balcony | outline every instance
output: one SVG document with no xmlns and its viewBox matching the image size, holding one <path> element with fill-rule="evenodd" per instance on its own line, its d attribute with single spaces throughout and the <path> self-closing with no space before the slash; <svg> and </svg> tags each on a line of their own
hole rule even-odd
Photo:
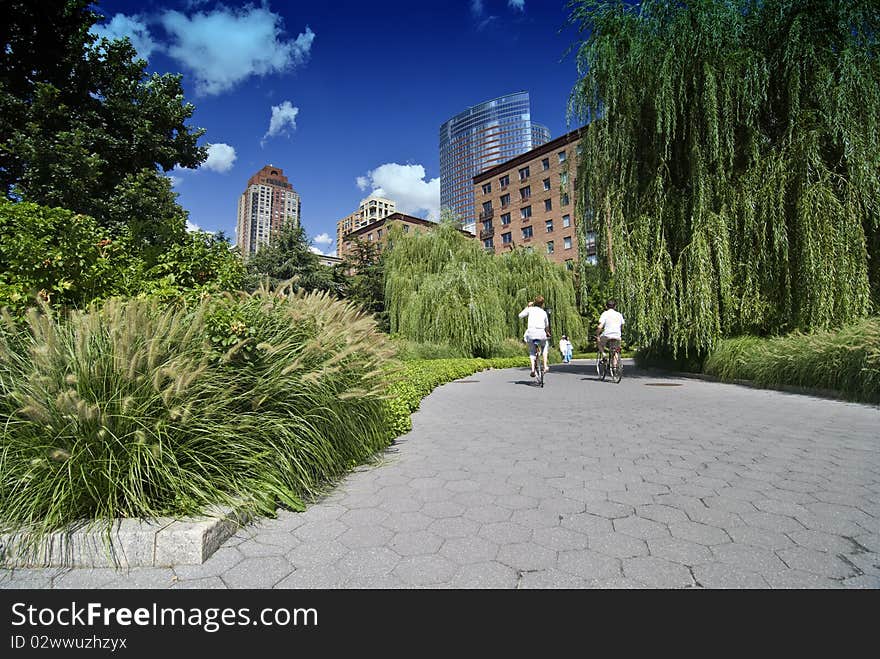
<svg viewBox="0 0 880 659">
<path fill-rule="evenodd" d="M 480 221 L 492 219 L 494 215 L 494 211 L 493 210 L 489 210 L 487 211 L 481 211 L 479 215 L 479 219 Z"/>
<path fill-rule="evenodd" d="M 495 232 L 494 227 L 490 229 L 482 229 L 479 234 L 480 240 L 483 240 L 494 237 Z"/>
</svg>

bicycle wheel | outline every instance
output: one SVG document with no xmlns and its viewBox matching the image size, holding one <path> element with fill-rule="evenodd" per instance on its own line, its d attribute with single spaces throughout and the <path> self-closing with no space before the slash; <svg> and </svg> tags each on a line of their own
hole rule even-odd
<svg viewBox="0 0 880 659">
<path fill-rule="evenodd" d="M 619 383 L 621 381 L 623 372 L 623 363 L 619 353 L 615 353 L 612 362 L 613 363 L 612 370 L 612 378 L 615 383 Z"/>
<path fill-rule="evenodd" d="M 602 377 L 602 353 L 597 351 L 596 364 L 596 368 L 597 376 Z"/>
<path fill-rule="evenodd" d="M 604 356 L 600 363 L 600 380 L 603 381 L 605 380 L 610 368 L 607 358 Z"/>
</svg>

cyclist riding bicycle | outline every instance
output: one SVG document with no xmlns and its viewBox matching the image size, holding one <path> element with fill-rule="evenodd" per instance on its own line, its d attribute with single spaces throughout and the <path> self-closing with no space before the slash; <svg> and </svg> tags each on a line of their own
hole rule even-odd
<svg viewBox="0 0 880 659">
<path fill-rule="evenodd" d="M 527 328 L 523 340 L 529 345 L 531 372 L 531 376 L 535 377 L 536 353 L 534 341 L 539 340 L 541 344 L 544 372 L 549 371 L 547 360 L 548 356 L 550 329 L 549 316 L 543 308 L 544 304 L 544 297 L 539 295 L 519 313 L 519 318 L 527 318 Z"/>
<path fill-rule="evenodd" d="M 620 346 L 622 335 L 622 328 L 625 323 L 624 317 L 615 309 L 617 300 L 609 299 L 606 304 L 606 309 L 599 318 L 597 338 L 598 342 L 598 351 L 603 354 L 606 345 L 613 350 Z"/>
</svg>

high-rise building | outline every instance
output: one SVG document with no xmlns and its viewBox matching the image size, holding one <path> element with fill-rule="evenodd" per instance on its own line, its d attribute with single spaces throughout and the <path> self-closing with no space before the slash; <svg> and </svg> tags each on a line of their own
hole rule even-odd
<svg viewBox="0 0 880 659">
<path fill-rule="evenodd" d="M 494 166 L 509 160 L 550 140 L 549 128 L 531 121 L 529 92 L 521 91 L 472 106 L 443 123 L 439 129 L 441 205 L 454 211 L 461 220 L 465 229 L 475 234 L 477 215 L 474 204 L 473 177 Z"/>
<path fill-rule="evenodd" d="M 343 245 L 345 236 L 350 233 L 384 218 L 396 212 L 396 203 L 392 200 L 372 195 L 360 202 L 358 210 L 337 222 L 337 250 Z"/>
<path fill-rule="evenodd" d="M 256 253 L 260 246 L 267 244 L 271 236 L 275 234 L 288 219 L 296 225 L 300 224 L 301 208 L 300 198 L 281 169 L 268 164 L 249 179 L 246 190 L 239 198 L 237 218 L 236 243 L 245 257 Z"/>
</svg>

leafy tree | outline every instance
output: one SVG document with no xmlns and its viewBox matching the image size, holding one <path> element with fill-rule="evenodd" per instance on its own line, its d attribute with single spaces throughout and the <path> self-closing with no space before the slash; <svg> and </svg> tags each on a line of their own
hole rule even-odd
<svg viewBox="0 0 880 659">
<path fill-rule="evenodd" d="M 58 206 L 95 217 L 101 225 L 116 230 L 120 217 L 111 210 L 120 191 L 157 185 L 147 182 L 157 168 L 167 171 L 176 166 L 195 168 L 206 158 L 206 150 L 196 144 L 203 131 L 185 125 L 195 109 L 184 101 L 180 75 L 146 75 L 146 62 L 138 58 L 129 40 L 99 40 L 88 31 L 101 17 L 90 9 L 91 0 L 72 0 L 38 4 L 17 0 L 4 3 L 3 48 L 0 54 L 0 181 L 6 198 L 21 198 L 49 206 Z M 140 202 L 141 209 L 156 218 L 154 225 L 164 221 L 177 226 L 180 212 L 167 210 L 167 195 L 148 195 L 159 202 L 150 212 L 146 200 Z M 143 223 L 143 213 L 134 223 Z"/>
<path fill-rule="evenodd" d="M 299 224 L 286 220 L 279 231 L 272 235 L 268 244 L 264 245 L 253 255 L 247 259 L 248 289 L 252 291 L 257 289 L 261 281 L 268 279 L 269 285 L 274 288 L 281 282 L 293 280 L 294 286 L 308 291 L 317 290 L 330 290 L 334 289 L 331 270 L 320 263 L 318 255 L 310 251 L 310 245 L 305 229 Z"/>
<path fill-rule="evenodd" d="M 587 36 L 578 46 L 579 79 L 572 96 L 573 111 L 588 122 L 578 176 L 581 213 L 594 213 L 600 264 L 611 273 L 628 322 L 646 345 L 704 353 L 723 335 L 745 333 L 762 334 L 836 326 L 868 313 L 880 294 L 880 149 L 880 66 L 877 61 L 880 14 L 876 0 L 739 0 L 672 3 L 665 0 L 645 0 L 635 5 L 617 0 L 577 0 L 571 4 L 572 20 Z"/>
<path fill-rule="evenodd" d="M 383 254 L 376 243 L 365 241 L 358 238 L 350 242 L 349 251 L 343 261 L 338 268 L 347 274 L 342 292 L 349 299 L 355 302 L 368 312 L 374 314 L 381 328 L 387 331 L 388 327 L 388 320 L 385 308 L 384 284 L 385 274 L 385 265 Z"/>
</svg>

